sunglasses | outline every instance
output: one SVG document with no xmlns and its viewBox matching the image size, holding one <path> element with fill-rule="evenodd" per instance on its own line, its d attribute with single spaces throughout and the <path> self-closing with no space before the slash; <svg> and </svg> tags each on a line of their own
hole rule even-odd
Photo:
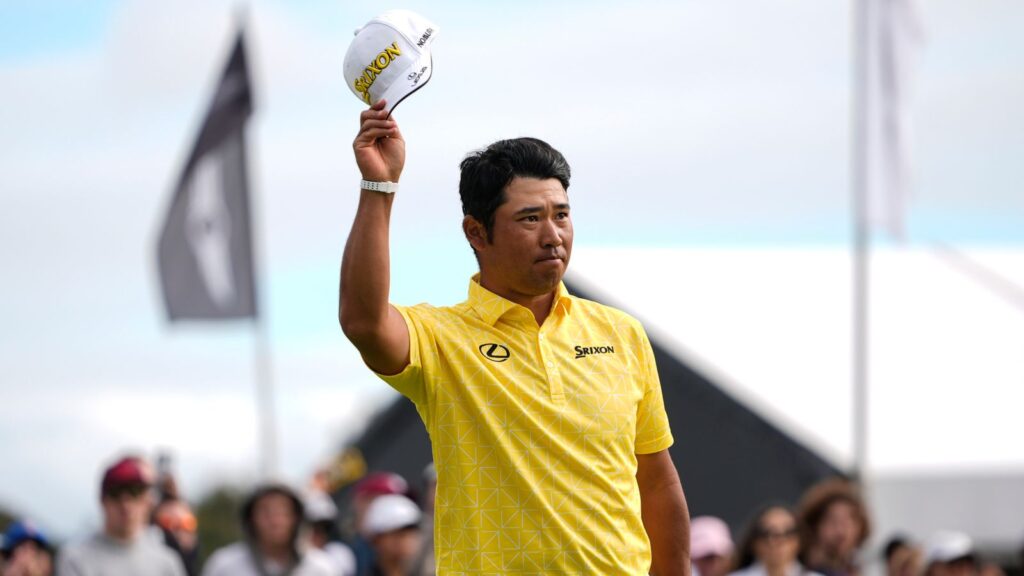
<svg viewBox="0 0 1024 576">
<path fill-rule="evenodd" d="M 755 537 L 759 539 L 774 540 L 779 540 L 794 537 L 797 535 L 797 529 L 794 527 L 784 530 L 774 530 L 762 528 L 758 528 L 755 532 Z"/>
</svg>

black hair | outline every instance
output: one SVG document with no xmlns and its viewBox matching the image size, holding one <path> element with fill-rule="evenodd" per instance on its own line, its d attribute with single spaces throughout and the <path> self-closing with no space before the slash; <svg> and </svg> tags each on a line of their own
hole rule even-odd
<svg viewBox="0 0 1024 576">
<path fill-rule="evenodd" d="M 735 550 L 735 554 L 733 570 L 741 570 L 753 564 L 757 559 L 754 553 L 754 544 L 760 535 L 762 521 L 771 510 L 781 510 L 787 513 L 794 521 L 794 530 L 797 526 L 797 517 L 793 510 L 788 505 L 778 502 L 772 502 L 763 505 L 757 509 L 750 519 Z"/>
<path fill-rule="evenodd" d="M 252 546 L 259 540 L 255 528 L 254 519 L 256 504 L 265 497 L 271 495 L 281 495 L 286 497 L 291 503 L 295 519 L 295 525 L 290 536 L 292 544 L 294 558 L 299 559 L 298 551 L 294 549 L 304 520 L 304 506 L 298 495 L 290 488 L 283 484 L 272 483 L 259 486 L 254 491 L 243 503 L 240 512 L 243 531 Z"/>
<path fill-rule="evenodd" d="M 560 181 L 564 189 L 568 190 L 570 179 L 570 167 L 562 154 L 545 142 L 536 138 L 525 137 L 498 141 L 481 150 L 469 154 L 460 164 L 461 174 L 459 188 L 463 214 L 471 216 L 484 225 L 489 241 L 492 237 L 495 210 L 505 202 L 505 187 L 516 177 L 530 177 L 540 179 L 554 178 Z"/>
<path fill-rule="evenodd" d="M 893 555 L 899 548 L 909 546 L 909 538 L 903 535 L 899 534 L 890 538 L 883 548 L 883 555 L 885 560 L 889 561 Z"/>
</svg>

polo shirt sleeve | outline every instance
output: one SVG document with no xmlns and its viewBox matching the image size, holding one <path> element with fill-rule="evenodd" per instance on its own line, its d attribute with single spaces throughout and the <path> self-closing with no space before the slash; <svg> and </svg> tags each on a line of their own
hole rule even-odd
<svg viewBox="0 0 1024 576">
<path fill-rule="evenodd" d="M 644 388 L 643 397 L 638 407 L 635 449 L 636 454 L 651 454 L 667 449 L 674 443 L 664 405 L 661 386 L 654 355 L 650 342 L 645 332 L 640 327 L 640 378 Z"/>
<path fill-rule="evenodd" d="M 387 383 L 397 391 L 408 398 L 421 410 L 425 407 L 427 395 L 424 373 L 423 359 L 426 355 L 423 351 L 423 346 L 432 346 L 433 338 L 430 328 L 428 305 L 420 305 L 409 307 L 393 305 L 403 317 L 408 328 L 410 341 L 410 362 L 401 373 L 390 375 L 375 373 L 381 379 Z"/>
</svg>

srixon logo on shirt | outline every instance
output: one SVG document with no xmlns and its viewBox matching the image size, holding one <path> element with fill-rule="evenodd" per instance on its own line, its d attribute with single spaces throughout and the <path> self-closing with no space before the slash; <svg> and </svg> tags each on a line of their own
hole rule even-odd
<svg viewBox="0 0 1024 576">
<path fill-rule="evenodd" d="M 581 346 L 577 345 L 574 349 L 576 354 L 574 359 L 579 359 L 590 355 L 599 354 L 614 354 L 615 350 L 613 346 Z"/>
</svg>

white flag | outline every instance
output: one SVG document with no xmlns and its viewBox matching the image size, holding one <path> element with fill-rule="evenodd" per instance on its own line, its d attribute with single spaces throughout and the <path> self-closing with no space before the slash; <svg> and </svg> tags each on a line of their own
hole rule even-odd
<svg viewBox="0 0 1024 576">
<path fill-rule="evenodd" d="M 906 209 L 911 189 L 910 144 L 911 137 L 910 116 L 911 86 L 914 66 L 919 56 L 924 39 L 919 8 L 915 0 L 876 0 L 871 19 L 868 54 L 870 65 L 869 77 L 868 126 L 870 172 L 868 176 L 868 220 L 873 229 L 887 231 L 893 238 L 904 238 Z"/>
</svg>

